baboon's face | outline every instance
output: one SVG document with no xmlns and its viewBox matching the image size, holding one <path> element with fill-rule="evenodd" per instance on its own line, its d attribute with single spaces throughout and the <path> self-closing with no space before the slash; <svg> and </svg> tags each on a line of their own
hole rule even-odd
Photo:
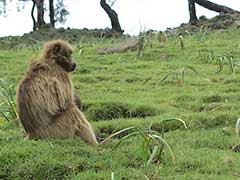
<svg viewBox="0 0 240 180">
<path fill-rule="evenodd" d="M 67 71 L 68 72 L 74 71 L 76 67 L 76 63 L 74 61 L 72 57 L 72 54 L 73 50 L 71 46 L 65 42 L 60 40 L 56 41 L 55 41 L 49 44 L 45 47 L 45 57 L 48 59 L 53 59 L 55 62 L 56 63 L 63 68 L 63 70 Z"/>
<path fill-rule="evenodd" d="M 72 52 L 73 52 L 71 47 L 67 45 L 61 44 L 59 49 L 58 47 L 58 49 L 56 63 L 62 67 L 65 71 L 69 72 L 74 71 L 76 67 L 76 63 L 74 61 L 72 57 Z"/>
<path fill-rule="evenodd" d="M 63 48 L 62 52 L 60 52 L 57 59 L 56 58 L 56 63 L 62 67 L 65 71 L 69 72 L 74 71 L 76 67 L 76 63 L 74 61 L 72 57 L 72 50 L 64 49 Z"/>
</svg>

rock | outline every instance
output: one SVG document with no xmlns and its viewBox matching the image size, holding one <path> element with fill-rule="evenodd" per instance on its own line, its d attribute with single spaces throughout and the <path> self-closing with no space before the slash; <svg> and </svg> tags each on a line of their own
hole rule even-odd
<svg viewBox="0 0 240 180">
<path fill-rule="evenodd" d="M 133 51 L 137 49 L 138 43 L 138 39 L 133 39 L 129 40 L 120 44 L 116 45 L 113 46 L 115 47 L 109 47 L 101 49 L 98 50 L 98 54 L 108 54 L 117 53 L 121 53 L 129 51 Z"/>
<path fill-rule="evenodd" d="M 201 21 L 205 21 L 208 20 L 206 16 L 203 15 L 199 17 L 200 22 Z"/>
</svg>

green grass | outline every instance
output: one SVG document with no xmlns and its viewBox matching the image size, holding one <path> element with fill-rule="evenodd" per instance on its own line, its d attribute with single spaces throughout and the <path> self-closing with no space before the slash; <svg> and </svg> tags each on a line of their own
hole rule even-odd
<svg viewBox="0 0 240 180">
<path fill-rule="evenodd" d="M 181 49 L 179 39 L 168 37 L 166 42 L 159 42 L 157 38 L 152 38 L 152 48 L 147 45 L 142 57 L 138 57 L 137 52 L 130 52 L 119 54 L 97 55 L 98 49 L 121 41 L 123 39 L 97 40 L 87 43 L 75 45 L 81 48 L 81 54 L 76 47 L 74 57 L 78 65 L 77 70 L 72 74 L 75 90 L 81 97 L 84 107 L 84 112 L 93 125 L 97 132 L 102 138 L 106 138 L 114 132 L 128 127 L 135 126 L 142 130 L 147 129 L 151 124 L 152 130 L 162 133 L 164 129 L 164 138 L 170 146 L 176 158 L 176 166 L 172 164 L 171 155 L 166 148 L 160 158 L 146 166 L 146 160 L 141 150 L 142 136 L 133 136 L 124 140 L 115 150 L 114 148 L 126 133 L 116 137 L 111 141 L 98 148 L 94 148 L 85 144 L 80 140 L 52 140 L 30 141 L 24 140 L 22 127 L 11 124 L 2 117 L 0 119 L 0 179 L 83 179 L 110 179 L 113 172 L 115 180 L 133 179 L 144 180 L 174 179 L 187 180 L 211 179 L 234 180 L 240 178 L 240 159 L 239 152 L 232 152 L 230 148 L 239 143 L 239 139 L 235 135 L 235 123 L 239 116 L 240 86 L 239 88 L 240 76 L 239 68 L 235 66 L 235 73 L 232 72 L 228 65 L 218 72 L 218 57 L 233 56 L 234 63 L 240 60 L 240 30 L 210 31 L 206 36 L 200 33 L 184 37 L 184 49 Z M 28 60 L 39 55 L 39 51 L 34 53 L 30 47 L 21 49 L 0 50 L 0 77 L 16 88 L 17 84 L 26 70 Z M 187 123 L 188 129 L 184 128 L 180 122 L 175 121 L 163 122 L 163 119 L 174 118 L 182 118 Z M 184 70 L 184 81 L 181 81 L 181 70 L 186 67 L 190 67 L 195 70 Z M 161 81 L 168 73 L 180 73 L 178 77 L 173 75 Z M 226 127 L 229 133 L 225 132 Z"/>
</svg>

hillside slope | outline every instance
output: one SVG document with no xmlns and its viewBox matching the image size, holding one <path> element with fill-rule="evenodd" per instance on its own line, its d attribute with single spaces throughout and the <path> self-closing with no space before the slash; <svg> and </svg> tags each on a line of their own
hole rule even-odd
<svg viewBox="0 0 240 180">
<path fill-rule="evenodd" d="M 141 135 L 132 136 L 123 141 L 116 149 L 115 147 L 129 131 L 114 138 L 115 139 L 98 148 L 91 147 L 78 140 L 48 140 L 30 141 L 24 140 L 23 129 L 15 125 L 9 113 L 5 113 L 9 122 L 2 116 L 0 120 L 0 179 L 10 180 L 17 179 L 79 179 L 83 180 L 92 179 L 124 179 L 152 180 L 167 179 L 197 180 L 202 179 L 235 180 L 240 178 L 240 157 L 238 148 L 231 149 L 240 142 L 235 133 L 235 123 L 239 115 L 239 99 L 240 79 L 239 75 L 240 47 L 240 29 L 229 29 L 224 31 L 202 32 L 184 36 L 183 41 L 184 47 L 180 47 L 179 38 L 173 36 L 167 37 L 166 42 L 159 42 L 155 36 L 151 37 L 151 44 L 144 49 L 143 56 L 138 58 L 136 52 L 129 52 L 116 54 L 102 55 L 97 54 L 98 49 L 121 42 L 123 38 L 99 39 L 93 41 L 75 44 L 75 52 L 74 56 L 78 65 L 77 69 L 72 76 L 76 92 L 80 95 L 84 105 L 84 112 L 90 120 L 99 135 L 104 138 L 117 131 L 132 126 L 137 126 L 143 131 L 151 129 L 164 134 L 164 138 L 171 148 L 176 158 L 176 166 L 172 163 L 171 155 L 165 145 L 161 156 L 151 156 L 155 146 L 161 146 L 156 143 L 148 145 L 152 151 L 144 152 L 145 141 Z M 2 86 L 6 88 L 12 87 L 16 88 L 17 84 L 26 70 L 29 57 L 37 57 L 40 53 L 41 45 L 37 48 L 25 47 L 10 49 L 0 50 L 0 74 Z M 178 121 L 162 122 L 169 118 L 180 118 L 186 122 L 188 130 Z M 2 102 L 0 108 L 3 113 L 8 106 Z M 1 102 L 6 99 L 1 93 Z"/>
</svg>

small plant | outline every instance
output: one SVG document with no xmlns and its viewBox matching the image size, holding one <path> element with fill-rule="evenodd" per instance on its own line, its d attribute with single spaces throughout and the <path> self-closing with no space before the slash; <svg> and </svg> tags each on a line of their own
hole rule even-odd
<svg viewBox="0 0 240 180">
<path fill-rule="evenodd" d="M 187 70 L 189 70 L 202 77 L 206 80 L 209 81 L 207 78 L 203 77 L 203 75 L 202 75 L 194 68 L 190 66 L 186 66 L 184 67 L 166 74 L 160 81 L 160 83 L 165 81 L 166 80 L 171 76 L 172 76 L 176 79 L 177 83 L 177 84 L 181 85 L 184 84 L 185 76 L 186 69 Z"/>
<path fill-rule="evenodd" d="M 114 137 L 116 136 L 127 132 L 130 131 L 127 135 L 123 136 L 114 148 L 115 149 L 122 143 L 126 140 L 133 136 L 137 136 L 140 137 L 141 141 L 141 149 L 143 156 L 145 160 L 145 166 L 149 165 L 153 162 L 158 162 L 161 160 L 163 153 L 165 147 L 166 147 L 171 156 L 173 166 L 174 165 L 176 164 L 176 159 L 174 154 L 170 146 L 164 138 L 164 131 L 160 132 L 162 133 L 152 130 L 151 124 L 147 130 L 141 130 L 140 128 L 136 127 L 130 127 L 126 128 L 114 133 L 100 143 L 100 145 L 104 144 Z M 162 123 L 166 121 L 176 120 L 182 123 L 187 130 L 187 126 L 186 124 L 182 119 L 176 118 L 169 118 L 171 119 L 166 119 L 162 121 Z M 164 128 L 164 124 L 162 124 L 163 126 L 163 130 Z"/>
<path fill-rule="evenodd" d="M 180 44 L 181 50 L 184 50 L 184 43 L 183 36 L 181 35 L 179 35 Z"/>
<path fill-rule="evenodd" d="M 218 69 L 217 73 L 221 72 L 226 64 L 227 65 L 228 65 L 232 73 L 235 74 L 236 72 L 236 67 L 240 67 L 240 64 L 234 60 L 232 56 L 222 56 L 218 58 L 217 61 L 217 69 Z"/>
<path fill-rule="evenodd" d="M 144 33 L 140 33 L 138 37 L 138 57 L 142 57 L 145 46 L 145 34 Z"/>
<path fill-rule="evenodd" d="M 208 33 L 207 28 L 204 27 L 206 26 L 201 26 L 200 29 L 200 36 L 199 40 L 202 45 L 205 46 L 206 46 L 205 43 L 207 39 L 207 35 Z"/>
<path fill-rule="evenodd" d="M 161 43 L 162 42 L 166 42 L 167 38 L 166 39 L 166 35 L 163 31 L 159 31 L 157 38 L 157 40 Z"/>
<path fill-rule="evenodd" d="M 76 50 L 77 50 L 79 55 L 83 55 L 84 51 L 84 46 L 82 44 L 78 44 L 76 45 L 75 46 Z"/>
<path fill-rule="evenodd" d="M 210 63 L 214 61 L 215 59 L 215 55 L 213 50 L 209 50 L 206 48 L 203 49 L 198 51 L 198 56 L 200 59 L 201 60 L 206 63 Z"/>
<path fill-rule="evenodd" d="M 9 122 L 17 122 L 16 119 L 17 119 L 16 106 L 14 102 L 15 92 L 14 87 L 11 83 L 9 86 L 9 81 L 1 79 L 0 80 L 0 113 L 0 117 L 1 117 L 5 120 Z"/>
<path fill-rule="evenodd" d="M 144 49 L 149 45 L 151 48 L 152 46 L 151 40 L 152 34 L 152 32 L 150 31 L 146 32 L 140 32 L 138 36 L 138 46 L 137 48 L 138 52 L 137 56 L 140 57 L 144 56 L 143 55 Z"/>
<path fill-rule="evenodd" d="M 180 43 L 180 45 L 181 50 L 184 50 L 185 47 L 184 40 L 183 36 L 180 34 L 172 32 L 170 32 L 170 33 L 173 38 L 173 46 L 175 49 L 177 42 L 178 44 L 178 39 Z"/>
</svg>

